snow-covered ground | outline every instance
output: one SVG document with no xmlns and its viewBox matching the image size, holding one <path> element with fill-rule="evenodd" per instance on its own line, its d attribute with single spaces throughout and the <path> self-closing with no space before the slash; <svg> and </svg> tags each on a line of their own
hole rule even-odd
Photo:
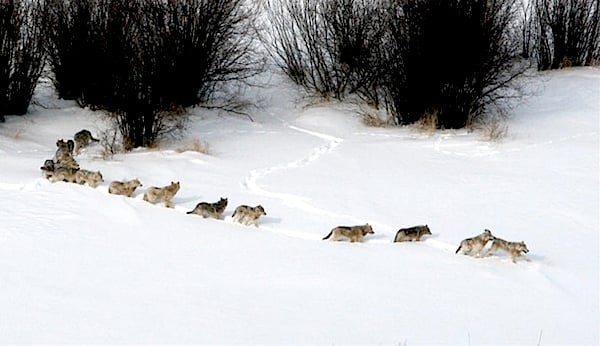
<svg viewBox="0 0 600 346">
<path fill-rule="evenodd" d="M 41 87 L 27 116 L 9 116 L 0 127 L 0 194 L 0 343 L 55 344 L 363 344 L 404 345 L 434 344 L 599 345 L 600 121 L 600 69 L 584 68 L 541 74 L 532 84 L 539 92 L 511 111 L 507 135 L 500 141 L 486 141 L 480 132 L 444 131 L 428 134 L 411 127 L 374 128 L 365 126 L 347 105 L 298 106 L 292 87 L 283 82 L 259 93 L 267 107 L 252 113 L 253 123 L 246 117 L 195 110 L 184 138 L 163 143 L 159 149 L 137 150 L 104 161 L 99 145 L 92 146 L 76 157 L 82 168 L 102 171 L 105 181 L 96 188 L 60 182 L 53 184 L 41 177 L 40 166 L 56 152 L 55 142 L 86 127 L 96 134 L 106 128 L 102 116 L 55 99 L 49 90 Z M 483 259 L 454 254 L 461 240 L 488 229 L 505 240 L 525 241 L 531 252 L 515 264 L 504 253 Z M 321 241 L 334 226 L 367 223 L 376 231 L 361 243 Z M 173 210 L 142 201 L 143 191 L 150 186 L 163 186 L 175 181 L 182 183 Z M 256 228 L 234 224 L 230 217 L 237 204 L 263 205 L 267 213 Z M 185 214 L 201 201 L 213 202 L 228 196 L 229 204 L 223 221 Z M 434 234 L 417 243 L 391 243 L 398 228 L 427 223 Z M 144 185 L 131 199 L 107 194 L 109 181 L 139 178 Z M 180 150 L 195 141 L 208 143 L 208 154 Z"/>
</svg>

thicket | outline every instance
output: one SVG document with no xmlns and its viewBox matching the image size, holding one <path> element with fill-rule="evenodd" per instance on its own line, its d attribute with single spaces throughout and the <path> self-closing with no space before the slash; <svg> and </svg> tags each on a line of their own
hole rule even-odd
<svg viewBox="0 0 600 346">
<path fill-rule="evenodd" d="M 276 63 L 290 79 L 305 89 L 308 93 L 341 100 L 352 94 L 360 96 L 372 103 L 378 104 L 378 86 L 383 78 L 384 68 L 384 61 L 380 47 L 388 28 L 384 5 L 387 1 L 379 0 L 269 0 L 266 4 L 269 23 L 272 29 L 265 33 L 270 52 Z"/>
<path fill-rule="evenodd" d="M 269 2 L 270 21 L 273 25 L 273 54 L 282 70 L 295 82 L 314 94 L 326 95 L 341 99 L 352 93 L 358 94 L 369 103 L 376 106 L 382 105 L 390 112 L 397 124 L 410 124 L 426 117 L 434 120 L 437 127 L 458 128 L 466 126 L 499 104 L 502 99 L 516 95 L 515 80 L 525 72 L 527 66 L 518 60 L 519 44 L 514 38 L 515 6 L 516 0 L 399 0 L 383 1 L 319 0 Z"/>
<path fill-rule="evenodd" d="M 533 49 L 539 70 L 556 69 L 564 67 L 592 65 L 600 60 L 600 1 L 596 0 L 533 0 L 529 16 L 530 20 L 529 28 L 532 32 L 526 34 L 537 39 Z"/>
<path fill-rule="evenodd" d="M 416 0 L 406 1 L 398 0 L 394 6 L 390 40 L 384 47 L 389 56 L 389 78 L 385 87 L 393 113 L 400 124 L 414 123 L 426 117 L 432 119 L 439 128 L 458 128 L 469 126 L 482 117 L 494 113 L 500 113 L 504 99 L 520 95 L 517 80 L 526 72 L 528 65 L 518 58 L 521 49 L 513 31 L 516 11 L 516 0 Z"/>
<path fill-rule="evenodd" d="M 502 110 L 503 100 L 519 96 L 518 81 L 533 60 L 542 69 L 594 64 L 600 60 L 600 0 L 264 0 L 268 28 L 263 37 L 268 53 L 289 78 L 315 96 L 343 100 L 354 95 L 376 108 L 386 110 L 395 124 L 408 124 L 425 120 L 439 128 L 461 128 Z M 58 0 L 33 1 L 2 0 L 0 4 L 0 114 L 25 114 L 47 55 L 54 84 L 60 98 L 75 100 L 83 106 L 107 111 L 122 135 L 126 147 L 151 146 L 164 134 L 182 126 L 186 119 L 185 107 L 218 101 L 229 102 L 224 92 L 231 83 L 243 83 L 265 66 L 256 44 L 258 9 L 245 0 Z"/>
<path fill-rule="evenodd" d="M 153 146 L 162 135 L 182 126 L 186 117 L 185 108 L 208 102 L 217 95 L 223 84 L 244 80 L 261 70 L 255 53 L 253 20 L 255 13 L 240 0 L 49 0 L 47 12 L 50 16 L 51 47 L 49 54 L 56 87 L 61 98 L 74 99 L 84 106 L 109 111 L 121 133 L 126 147 Z"/>
<path fill-rule="evenodd" d="M 4 121 L 4 115 L 22 115 L 26 113 L 30 103 L 37 83 L 43 68 L 45 55 L 44 50 L 45 38 L 43 28 L 43 22 L 44 18 L 40 2 L 21 0 L 2 0 L 0 4 L 0 121 Z"/>
</svg>

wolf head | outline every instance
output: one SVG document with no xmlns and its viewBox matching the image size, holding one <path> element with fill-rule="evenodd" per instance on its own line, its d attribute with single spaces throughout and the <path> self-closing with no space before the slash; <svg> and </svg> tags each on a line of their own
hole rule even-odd
<svg viewBox="0 0 600 346">
<path fill-rule="evenodd" d="M 265 215 L 267 215 L 263 207 L 261 206 L 263 205 L 259 205 L 255 208 L 260 214 Z"/>
<path fill-rule="evenodd" d="M 47 160 L 45 160 L 44 165 L 41 167 L 40 168 L 41 170 L 50 172 L 54 171 L 54 161 L 49 159 Z"/>
<path fill-rule="evenodd" d="M 518 243 L 517 248 L 520 252 L 526 253 L 530 252 L 529 251 L 524 241 Z"/>
<path fill-rule="evenodd" d="M 426 234 L 430 235 L 432 234 L 428 226 L 429 225 L 425 225 L 422 230 L 422 234 Z"/>
<path fill-rule="evenodd" d="M 495 239 L 495 238 L 489 229 L 485 229 L 483 233 L 480 236 L 482 240 L 486 241 L 490 241 Z"/>
<path fill-rule="evenodd" d="M 372 228 L 372 226 L 367 223 L 368 224 L 365 224 L 362 230 L 363 235 L 370 234 L 374 234 L 374 232 Z"/>
<path fill-rule="evenodd" d="M 169 190 L 173 192 L 174 193 L 178 192 L 179 188 L 180 190 L 180 185 L 179 181 L 177 182 L 171 182 L 170 187 L 169 185 Z"/>
</svg>

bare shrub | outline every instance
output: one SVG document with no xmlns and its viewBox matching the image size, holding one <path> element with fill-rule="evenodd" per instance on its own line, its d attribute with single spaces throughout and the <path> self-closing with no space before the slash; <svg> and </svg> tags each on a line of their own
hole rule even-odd
<svg viewBox="0 0 600 346">
<path fill-rule="evenodd" d="M 418 129 L 427 133 L 431 134 L 435 132 L 438 128 L 438 112 L 435 110 L 425 112 L 421 118 L 415 123 Z"/>
<path fill-rule="evenodd" d="M 520 46 L 513 34 L 516 0 L 479 1 L 475 0 L 394 0 L 389 11 L 396 18 L 391 21 L 389 39 L 384 50 L 388 55 L 386 61 L 387 77 L 385 87 L 388 108 L 395 116 L 398 124 L 411 124 L 435 111 L 438 128 L 461 128 L 478 118 L 486 115 L 491 107 L 496 107 L 507 97 L 518 97 L 518 89 L 514 82 L 526 72 L 529 66 L 518 59 Z"/>
<path fill-rule="evenodd" d="M 506 121 L 506 116 L 502 115 L 497 115 L 479 119 L 479 120 L 471 126 L 472 128 L 480 132 L 484 140 L 494 142 L 498 142 L 504 139 L 508 134 L 508 125 Z"/>
<path fill-rule="evenodd" d="M 102 30 L 94 30 L 96 24 L 103 24 L 104 21 L 97 18 L 98 14 L 105 8 L 96 0 L 80 0 L 76 1 L 56 0 L 46 0 L 45 12 L 48 18 L 47 29 L 49 37 L 48 44 L 48 56 L 50 68 L 53 74 L 53 83 L 60 99 L 77 100 L 81 98 L 86 83 L 95 83 L 94 74 L 106 64 L 101 56 L 95 55 L 95 47 L 100 38 Z M 91 70 L 91 66 L 96 67 Z M 100 72 L 109 72 L 105 70 Z"/>
<path fill-rule="evenodd" d="M 22 115 L 26 113 L 32 98 L 38 80 L 41 75 L 44 64 L 45 56 L 44 46 L 46 37 L 43 28 L 44 17 L 40 3 L 35 1 L 19 0 L 0 1 L 0 121 L 4 120 L 4 115 Z"/>
<path fill-rule="evenodd" d="M 305 89 L 309 94 L 324 97 L 331 97 L 338 100 L 345 99 L 349 94 L 354 94 L 375 105 L 379 105 L 378 85 L 380 81 L 381 66 L 384 62 L 379 55 L 380 46 L 387 29 L 386 23 L 387 17 L 380 0 L 268 0 L 266 5 L 271 30 L 267 31 L 265 41 L 275 62 L 290 79 Z"/>
<path fill-rule="evenodd" d="M 49 30 L 54 31 L 52 49 L 52 63 L 57 86 L 64 89 L 62 97 L 75 97 L 81 105 L 105 110 L 115 119 L 115 123 L 122 135 L 124 148 L 129 149 L 140 146 L 152 146 L 164 135 L 181 128 L 187 116 L 186 107 L 212 102 L 221 96 L 222 85 L 241 82 L 260 72 L 263 65 L 255 53 L 254 8 L 247 5 L 245 0 L 185 0 L 175 1 L 153 0 L 132 1 L 124 0 L 84 0 L 76 6 L 69 0 L 52 0 L 48 13 L 54 13 Z"/>
<path fill-rule="evenodd" d="M 113 126 L 113 127 L 107 130 L 100 132 L 99 135 L 100 144 L 102 148 L 101 154 L 104 160 L 112 160 L 115 155 L 124 151 L 123 147 L 120 140 L 117 127 Z"/>
<path fill-rule="evenodd" d="M 600 58 L 600 2 L 596 0 L 534 0 L 533 4 L 535 11 L 535 28 L 537 32 L 537 57 L 538 70 L 556 69 L 573 66 L 584 66 L 591 65 L 595 59 Z"/>
</svg>

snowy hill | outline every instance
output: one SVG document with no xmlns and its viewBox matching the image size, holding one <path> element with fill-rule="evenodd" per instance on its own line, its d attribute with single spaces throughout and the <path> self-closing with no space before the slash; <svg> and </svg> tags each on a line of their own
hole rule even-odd
<svg viewBox="0 0 600 346">
<path fill-rule="evenodd" d="M 84 127 L 96 133 L 106 128 L 101 114 L 77 108 L 74 104 L 56 100 L 49 89 L 41 87 L 27 116 L 7 118 L 0 128 L 0 190 L 4 198 L 0 204 L 0 343 L 145 344 L 383 344 L 514 345 L 599 344 L 600 118 L 600 69 L 586 68 L 540 74 L 533 87 L 540 91 L 510 112 L 507 136 L 497 143 L 484 140 L 481 133 L 456 130 L 428 134 L 411 127 L 369 128 L 343 104 L 300 108 L 295 101 L 293 88 L 280 86 L 262 91 L 267 107 L 248 118 L 195 110 L 184 138 L 163 143 L 159 149 L 133 151 L 104 161 L 96 144 L 76 157 L 82 168 L 102 171 L 105 181 L 96 188 L 60 182 L 54 184 L 41 177 L 40 165 L 54 154 L 56 139 L 70 137 Z M 505 240 L 525 241 L 531 252 L 515 264 L 504 253 L 482 259 L 454 254 L 461 240 L 478 234 L 487 228 Z M 376 231 L 359 244 L 321 240 L 335 226 L 367 223 Z M 182 183 L 173 210 L 141 200 L 146 187 L 168 185 L 172 180 Z M 267 213 L 257 229 L 233 223 L 230 217 L 237 204 L 263 205 Z M 215 202 L 222 196 L 230 200 L 223 221 L 185 214 L 201 201 Z M 391 243 L 397 229 L 427 223 L 433 234 L 415 243 Z M 145 185 L 131 198 L 107 194 L 110 181 L 137 178 Z M 209 144 L 209 154 L 179 150 L 196 139 Z"/>
</svg>

